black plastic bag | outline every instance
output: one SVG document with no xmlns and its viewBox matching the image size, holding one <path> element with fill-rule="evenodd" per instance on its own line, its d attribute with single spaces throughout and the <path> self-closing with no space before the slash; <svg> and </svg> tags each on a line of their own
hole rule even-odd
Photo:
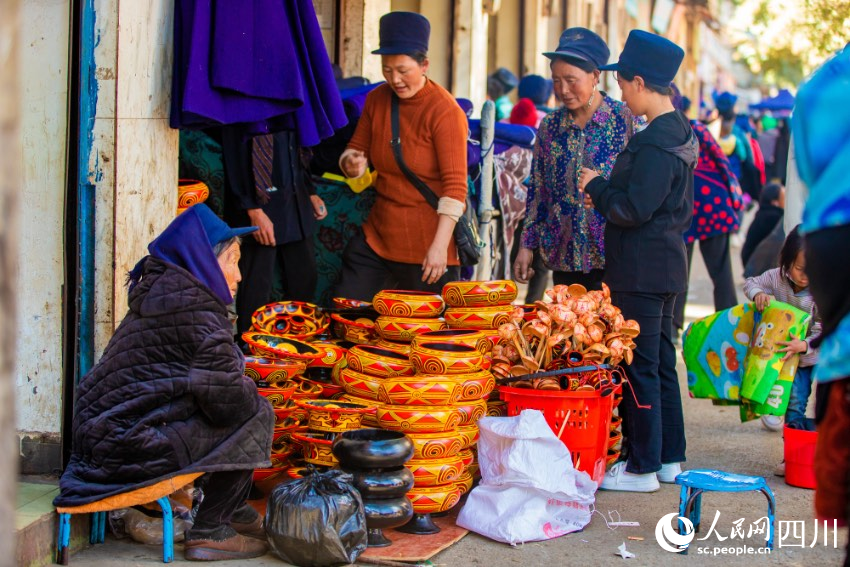
<svg viewBox="0 0 850 567">
<path fill-rule="evenodd" d="M 354 563 L 358 557 L 367 547 L 367 530 L 363 504 L 360 494 L 351 484 L 352 476 L 337 470 L 332 470 L 325 473 L 314 472 L 294 481 L 277 486 L 269 496 L 265 520 L 265 527 L 271 549 L 283 560 L 299 567 L 322 567 Z"/>
</svg>

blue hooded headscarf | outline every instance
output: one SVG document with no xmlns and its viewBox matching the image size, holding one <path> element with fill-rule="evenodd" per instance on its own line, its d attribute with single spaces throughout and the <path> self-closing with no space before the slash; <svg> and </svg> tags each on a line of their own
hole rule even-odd
<svg viewBox="0 0 850 567">
<path fill-rule="evenodd" d="M 149 255 L 138 262 L 128 276 L 129 287 L 131 291 L 141 278 L 146 260 L 151 256 L 185 269 L 204 284 L 228 306 L 233 300 L 230 290 L 213 249 L 218 244 L 239 236 L 256 231 L 258 227 L 231 228 L 224 222 L 206 205 L 201 203 L 193 206 L 175 218 L 163 232 L 148 245 Z"/>
</svg>

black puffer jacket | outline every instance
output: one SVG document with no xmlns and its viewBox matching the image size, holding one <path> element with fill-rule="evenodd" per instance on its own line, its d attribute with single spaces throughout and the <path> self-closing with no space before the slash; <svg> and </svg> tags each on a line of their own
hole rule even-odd
<svg viewBox="0 0 850 567">
<path fill-rule="evenodd" d="M 150 256 L 146 262 L 144 276 L 129 296 L 129 311 L 109 343 L 99 363 L 85 376 L 78 387 L 73 424 L 72 458 L 60 481 L 60 494 L 55 501 L 56 506 L 73 506 L 88 503 L 107 496 L 155 483 L 164 477 L 187 472 L 247 469 L 268 466 L 274 417 L 270 404 L 259 396 L 253 382 L 243 377 L 244 358 L 233 342 L 225 305 L 212 291 L 186 270 Z"/>
<path fill-rule="evenodd" d="M 688 281 L 686 253 L 683 235 L 692 222 L 694 169 L 698 160 L 699 145 L 688 120 L 679 112 L 669 112 L 656 118 L 642 131 L 634 135 L 616 161 L 609 180 L 597 176 L 585 187 L 598 211 L 606 218 L 605 241 L 606 269 L 604 280 L 614 292 L 678 293 L 686 290 Z"/>
</svg>

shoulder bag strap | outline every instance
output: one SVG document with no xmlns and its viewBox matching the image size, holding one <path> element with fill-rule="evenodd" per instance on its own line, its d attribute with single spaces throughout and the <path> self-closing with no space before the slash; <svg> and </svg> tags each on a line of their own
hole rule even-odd
<svg viewBox="0 0 850 567">
<path fill-rule="evenodd" d="M 391 122 L 392 138 L 390 143 L 394 156 L 401 171 L 411 183 L 422 195 L 432 208 L 438 209 L 438 199 L 435 193 L 413 172 L 409 169 L 404 160 L 402 154 L 401 141 L 399 135 L 399 100 L 397 95 L 393 92 L 391 106 Z"/>
</svg>

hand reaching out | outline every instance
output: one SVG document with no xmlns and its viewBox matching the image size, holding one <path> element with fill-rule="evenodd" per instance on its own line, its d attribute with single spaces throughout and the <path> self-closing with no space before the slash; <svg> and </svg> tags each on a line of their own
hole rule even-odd
<svg viewBox="0 0 850 567">
<path fill-rule="evenodd" d="M 354 150 L 343 160 L 342 167 L 343 172 L 347 178 L 358 178 L 365 174 L 367 166 L 367 158 L 363 152 Z"/>
</svg>

